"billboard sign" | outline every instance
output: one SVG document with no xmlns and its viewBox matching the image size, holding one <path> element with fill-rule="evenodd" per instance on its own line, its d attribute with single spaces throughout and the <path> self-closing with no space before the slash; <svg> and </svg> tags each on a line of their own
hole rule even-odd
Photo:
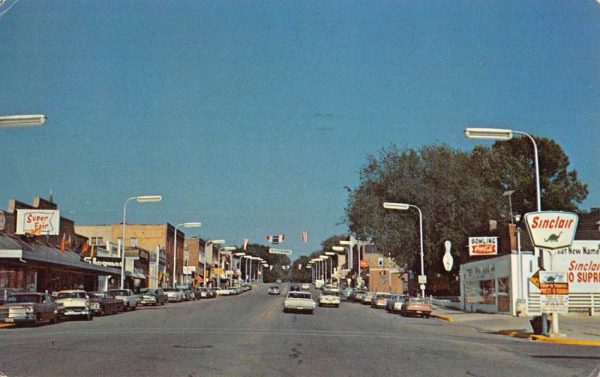
<svg viewBox="0 0 600 377">
<path fill-rule="evenodd" d="M 497 255 L 498 249 L 498 237 L 469 237 L 469 256 L 480 256 Z"/>
<path fill-rule="evenodd" d="M 269 253 L 272 254 L 292 255 L 292 250 L 285 249 L 269 248 Z"/>
<path fill-rule="evenodd" d="M 535 247 L 552 250 L 568 247 L 572 244 L 578 224 L 578 216 L 574 213 L 555 211 L 544 211 L 540 212 L 531 212 L 524 215 L 524 219 L 526 223 L 529 234 Z"/>
<path fill-rule="evenodd" d="M 568 278 L 566 272 L 540 271 L 539 276 L 540 302 L 542 313 L 568 313 L 569 299 L 568 300 L 569 288 Z"/>
<path fill-rule="evenodd" d="M 17 209 L 17 219 L 16 234 L 23 235 L 59 235 L 60 215 L 58 210 L 41 210 Z"/>
</svg>

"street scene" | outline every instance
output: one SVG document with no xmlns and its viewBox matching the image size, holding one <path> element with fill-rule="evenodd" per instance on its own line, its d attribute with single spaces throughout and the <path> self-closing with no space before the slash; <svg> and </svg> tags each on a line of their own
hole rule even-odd
<svg viewBox="0 0 600 377">
<path fill-rule="evenodd" d="M 31 376 L 564 376 L 600 377 L 600 151 L 595 144 L 600 138 L 600 1 L 561 2 L 375 1 L 128 1 L 0 0 L 0 335 L 0 377 Z"/>
</svg>

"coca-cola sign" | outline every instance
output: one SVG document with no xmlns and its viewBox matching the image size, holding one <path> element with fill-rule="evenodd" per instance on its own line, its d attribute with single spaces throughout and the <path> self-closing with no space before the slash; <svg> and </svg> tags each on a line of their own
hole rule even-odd
<svg viewBox="0 0 600 377">
<path fill-rule="evenodd" d="M 497 237 L 469 237 L 469 256 L 478 256 L 497 255 L 498 251 L 498 244 Z"/>
</svg>

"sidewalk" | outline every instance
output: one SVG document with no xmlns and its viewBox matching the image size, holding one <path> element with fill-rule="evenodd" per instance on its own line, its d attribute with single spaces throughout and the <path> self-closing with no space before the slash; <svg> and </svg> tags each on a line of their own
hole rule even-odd
<svg viewBox="0 0 600 377">
<path fill-rule="evenodd" d="M 554 338 L 534 334 L 530 322 L 531 317 L 515 317 L 505 314 L 471 313 L 435 306 L 432 315 L 432 317 L 447 321 L 472 327 L 480 331 L 539 341 L 573 345 L 600 346 L 600 316 L 593 316 L 572 314 L 559 316 L 559 324 L 560 332 L 565 335 L 564 337 Z"/>
</svg>

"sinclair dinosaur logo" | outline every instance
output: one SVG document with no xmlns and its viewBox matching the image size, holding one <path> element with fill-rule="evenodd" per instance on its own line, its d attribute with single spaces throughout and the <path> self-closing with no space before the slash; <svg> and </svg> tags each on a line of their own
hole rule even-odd
<svg viewBox="0 0 600 377">
<path fill-rule="evenodd" d="M 572 244 L 578 224 L 578 216 L 573 213 L 552 211 L 537 212 L 527 213 L 524 218 L 533 243 L 535 247 L 546 249 L 558 249 L 568 247 Z"/>
</svg>

